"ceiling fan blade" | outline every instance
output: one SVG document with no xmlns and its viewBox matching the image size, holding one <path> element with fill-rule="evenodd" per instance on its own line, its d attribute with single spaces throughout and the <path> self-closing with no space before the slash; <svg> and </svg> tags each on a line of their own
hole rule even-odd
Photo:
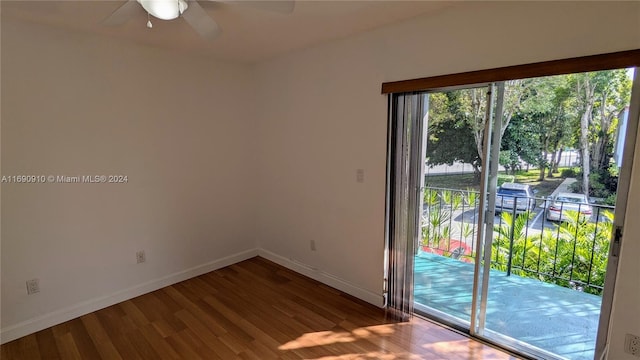
<svg viewBox="0 0 640 360">
<path fill-rule="evenodd" d="M 135 15 L 136 13 L 140 11 L 141 7 L 136 0 L 128 0 L 125 4 L 121 6 L 117 9 L 107 18 L 101 23 L 108 26 L 117 26 L 122 25 Z"/>
<path fill-rule="evenodd" d="M 234 3 L 274 12 L 283 13 L 287 14 L 293 12 L 295 5 L 295 0 L 208 0 L 213 1 L 228 3 Z"/>
<path fill-rule="evenodd" d="M 188 2 L 188 8 L 182 15 L 186 22 L 202 37 L 207 40 L 213 40 L 222 32 L 218 25 L 195 0 Z"/>
</svg>

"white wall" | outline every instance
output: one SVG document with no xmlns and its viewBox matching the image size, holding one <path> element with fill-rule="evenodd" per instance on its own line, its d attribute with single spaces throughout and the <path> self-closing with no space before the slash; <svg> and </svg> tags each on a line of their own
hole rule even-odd
<svg viewBox="0 0 640 360">
<path fill-rule="evenodd" d="M 21 23 L 2 19 L 2 175 L 36 174 L 68 175 L 121 174 L 129 176 L 127 184 L 2 184 L 2 342 L 83 313 L 256 254 L 257 243 L 251 225 L 253 144 L 247 134 L 252 128 L 248 120 L 252 93 L 250 69 L 243 66 L 213 62 L 99 37 Z M 39 277 L 41 292 L 27 297 L 25 280 Z M 137 266 L 135 254 L 140 248 L 146 251 L 147 262 Z"/>
<path fill-rule="evenodd" d="M 260 203 L 257 232 L 260 236 L 260 247 L 272 258 L 339 287 L 377 305 L 381 304 L 383 265 L 387 105 L 385 96 L 379 95 L 382 82 L 640 48 L 640 3 L 589 2 L 585 3 L 555 2 L 518 3 L 494 3 L 463 3 L 431 16 L 424 16 L 378 30 L 304 50 L 258 65 L 257 70 L 260 99 Z M 614 314 L 614 334 L 630 332 L 640 335 L 640 264 L 633 259 L 640 255 L 639 246 L 626 244 L 620 280 L 618 304 L 626 309 Z M 640 208 L 640 190 L 633 188 L 631 206 Z M 356 183 L 355 171 L 359 168 L 366 169 L 365 183 Z M 617 342 L 612 350 L 611 359 L 625 359 Z M 626 231 L 629 243 L 635 241 L 632 234 L 639 231 Z M 317 251 L 310 250 L 310 239 L 316 242 Z M 634 186 L 640 187 L 640 175 L 635 175 Z"/>
</svg>

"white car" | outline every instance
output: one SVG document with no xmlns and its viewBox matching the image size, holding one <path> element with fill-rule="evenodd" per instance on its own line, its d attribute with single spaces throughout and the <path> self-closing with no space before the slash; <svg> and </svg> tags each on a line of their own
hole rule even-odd
<svg viewBox="0 0 640 360">
<path fill-rule="evenodd" d="M 587 197 L 583 194 L 567 193 L 558 193 L 552 200 L 547 210 L 547 219 L 551 221 L 564 221 L 568 220 L 568 211 L 580 212 L 580 219 L 589 219 L 592 214 L 592 208 L 588 203 Z"/>
</svg>

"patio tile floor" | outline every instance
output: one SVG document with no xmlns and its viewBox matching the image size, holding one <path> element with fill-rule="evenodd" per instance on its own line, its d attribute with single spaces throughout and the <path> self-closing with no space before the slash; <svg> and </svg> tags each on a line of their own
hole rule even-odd
<svg viewBox="0 0 640 360">
<path fill-rule="evenodd" d="M 528 278 L 515 275 L 507 276 L 505 272 L 491 270 L 489 283 L 487 307 L 486 329 L 508 336 L 569 359 L 593 359 L 601 302 L 601 297 Z M 415 269 L 414 290 L 416 303 L 433 308 L 450 315 L 469 321 L 471 312 L 471 301 L 473 277 L 473 265 L 438 255 L 420 252 L 415 258 Z"/>
</svg>

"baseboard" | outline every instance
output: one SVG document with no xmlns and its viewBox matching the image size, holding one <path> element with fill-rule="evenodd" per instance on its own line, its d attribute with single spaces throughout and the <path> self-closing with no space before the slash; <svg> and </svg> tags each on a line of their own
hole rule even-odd
<svg viewBox="0 0 640 360">
<path fill-rule="evenodd" d="M 5 328 L 0 331 L 0 345 L 5 343 L 78 317 L 127 300 L 159 289 L 233 264 L 246 260 L 259 255 L 259 249 L 251 249 L 203 264 L 134 286 L 106 296 L 96 298 L 73 305 Z"/>
<path fill-rule="evenodd" d="M 383 296 L 362 288 L 336 276 L 314 268 L 310 266 L 263 249 L 259 249 L 258 255 L 296 272 L 337 289 L 371 304 L 378 307 L 383 307 Z"/>
<path fill-rule="evenodd" d="M 383 303 L 383 296 L 362 288 L 336 276 L 317 269 L 297 261 L 284 257 L 263 249 L 251 249 L 184 270 L 125 289 L 109 295 L 88 300 L 5 328 L 0 330 L 0 345 L 5 343 L 98 310 L 200 275 L 249 259 L 256 256 L 261 256 L 280 265 L 316 280 L 376 306 L 381 307 Z"/>
</svg>

